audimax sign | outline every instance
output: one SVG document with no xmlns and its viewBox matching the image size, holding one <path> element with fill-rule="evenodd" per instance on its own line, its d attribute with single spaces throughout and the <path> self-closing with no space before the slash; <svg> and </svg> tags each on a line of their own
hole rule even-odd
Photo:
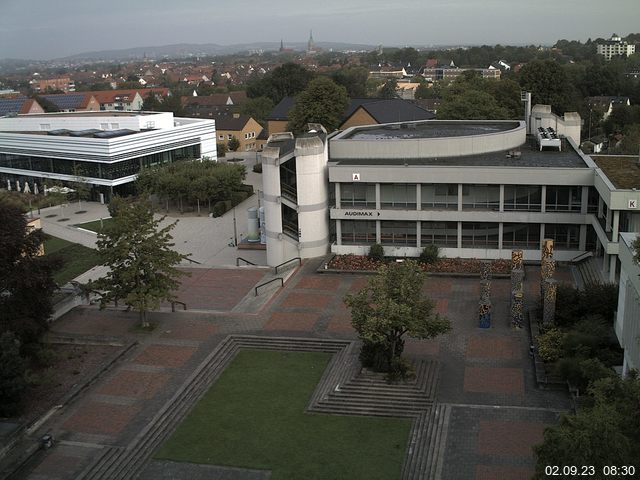
<svg viewBox="0 0 640 480">
<path fill-rule="evenodd" d="M 369 211 L 356 210 L 352 211 L 345 211 L 343 216 L 360 217 L 369 217 L 380 216 L 380 212 L 374 211 Z"/>
</svg>

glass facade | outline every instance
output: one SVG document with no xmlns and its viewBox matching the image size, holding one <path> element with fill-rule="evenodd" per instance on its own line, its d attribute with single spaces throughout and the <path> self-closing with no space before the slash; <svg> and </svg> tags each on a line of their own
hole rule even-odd
<svg viewBox="0 0 640 480">
<path fill-rule="evenodd" d="M 582 186 L 546 186 L 546 211 L 563 211 L 580 212 L 581 208 Z"/>
<path fill-rule="evenodd" d="M 298 241 L 299 238 L 298 213 L 293 209 L 283 204 L 281 205 L 282 225 L 283 233 L 284 233 Z"/>
<path fill-rule="evenodd" d="M 402 221 L 381 221 L 381 244 L 389 246 L 403 246 L 416 247 L 417 245 L 416 228 L 416 222 Z"/>
<path fill-rule="evenodd" d="M 498 223 L 482 223 L 466 222 L 462 224 L 462 248 L 490 248 L 497 249 L 499 242 L 499 228 Z"/>
<path fill-rule="evenodd" d="M 504 211 L 532 211 L 541 212 L 541 186 L 509 185 L 504 185 Z"/>
<path fill-rule="evenodd" d="M 500 189 L 499 185 L 463 185 L 462 190 L 462 210 L 491 210 L 498 211 L 499 209 L 500 197 Z"/>
<path fill-rule="evenodd" d="M 503 228 L 502 245 L 504 249 L 515 248 L 532 249 L 536 249 L 540 248 L 540 224 L 530 223 L 504 223 Z"/>
<path fill-rule="evenodd" d="M 439 210 L 458 210 L 458 184 L 421 184 L 421 209 L 426 210 L 432 209 Z"/>
<path fill-rule="evenodd" d="M 422 247 L 431 244 L 443 247 L 457 247 L 457 222 L 437 222 L 421 221 L 421 243 Z"/>
<path fill-rule="evenodd" d="M 200 145 L 195 145 L 158 153 L 152 154 L 111 163 L 103 162 L 91 162 L 78 160 L 28 156 L 0 153 L 0 167 L 34 171 L 34 177 L 38 176 L 37 172 L 54 173 L 90 178 L 112 180 L 136 174 L 143 168 L 186 159 L 200 158 Z"/>
<path fill-rule="evenodd" d="M 376 184 L 360 183 L 349 184 L 345 183 L 341 184 L 340 195 L 340 203 L 342 208 L 359 208 L 376 209 Z"/>
<path fill-rule="evenodd" d="M 580 225 L 554 224 L 545 224 L 545 238 L 549 238 L 554 240 L 554 248 L 559 249 L 579 249 L 579 235 Z"/>
<path fill-rule="evenodd" d="M 418 207 L 416 201 L 417 195 L 416 184 L 380 184 L 381 202 L 381 207 L 389 209 L 409 209 L 414 210 Z"/>
<path fill-rule="evenodd" d="M 296 165 L 295 156 L 290 160 L 280 165 L 280 183 L 282 196 L 291 200 L 297 203 L 297 184 Z"/>
<path fill-rule="evenodd" d="M 341 242 L 345 245 L 370 245 L 376 243 L 376 221 L 371 221 L 341 220 Z"/>
</svg>

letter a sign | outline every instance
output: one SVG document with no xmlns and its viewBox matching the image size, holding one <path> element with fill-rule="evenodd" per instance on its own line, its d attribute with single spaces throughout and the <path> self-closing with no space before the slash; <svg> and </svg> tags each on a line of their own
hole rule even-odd
<svg viewBox="0 0 640 480">
<path fill-rule="evenodd" d="M 360 174 L 358 173 L 353 173 L 352 176 L 352 181 L 360 181 L 361 177 L 360 179 Z"/>
</svg>

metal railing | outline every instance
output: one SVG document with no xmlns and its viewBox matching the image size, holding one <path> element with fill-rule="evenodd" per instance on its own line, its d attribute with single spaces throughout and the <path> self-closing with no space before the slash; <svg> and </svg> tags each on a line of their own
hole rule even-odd
<svg viewBox="0 0 640 480">
<path fill-rule="evenodd" d="M 201 264 L 201 262 L 199 262 L 188 257 L 184 258 L 189 262 L 197 264 Z"/>
<path fill-rule="evenodd" d="M 255 266 L 256 264 L 252 262 L 241 257 L 237 257 L 236 260 L 236 266 L 239 266 L 240 261 L 242 261 L 249 265 L 253 265 Z"/>
<path fill-rule="evenodd" d="M 258 296 L 258 289 L 271 283 L 278 280 L 282 283 L 281 284 L 280 286 L 283 287 L 284 283 L 284 282 L 283 278 L 279 277 L 278 277 L 258 285 L 254 288 L 255 296 Z"/>
<path fill-rule="evenodd" d="M 571 259 L 570 259 L 569 263 L 573 264 L 578 263 L 584 260 L 593 256 L 593 252 L 591 251 L 587 251 L 582 253 Z"/>
<path fill-rule="evenodd" d="M 292 262 L 297 260 L 299 263 L 300 266 L 301 264 L 301 257 L 295 257 L 291 259 L 284 262 L 280 264 L 275 267 L 275 274 L 278 274 L 278 269 Z"/>
</svg>

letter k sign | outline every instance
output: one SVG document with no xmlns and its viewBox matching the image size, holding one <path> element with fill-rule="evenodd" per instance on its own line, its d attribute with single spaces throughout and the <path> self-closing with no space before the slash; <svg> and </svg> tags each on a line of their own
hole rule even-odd
<svg viewBox="0 0 640 480">
<path fill-rule="evenodd" d="M 629 199 L 631 200 L 628 200 L 628 208 L 633 209 L 639 208 L 637 206 L 638 203 L 637 200 L 633 199 Z"/>
</svg>

